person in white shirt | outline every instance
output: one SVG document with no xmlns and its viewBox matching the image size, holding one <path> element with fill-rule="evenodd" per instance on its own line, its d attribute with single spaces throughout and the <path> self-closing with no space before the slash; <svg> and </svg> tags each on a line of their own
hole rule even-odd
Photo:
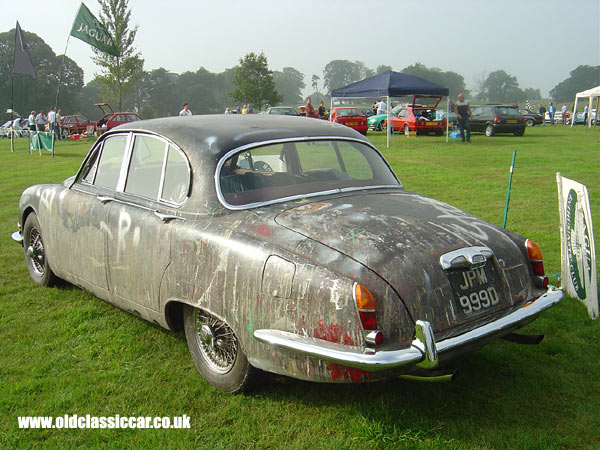
<svg viewBox="0 0 600 450">
<path fill-rule="evenodd" d="M 37 131 L 40 132 L 44 132 L 46 124 L 48 123 L 46 119 L 45 113 L 43 110 L 39 112 L 35 118 L 35 122 L 37 127 Z"/>
<path fill-rule="evenodd" d="M 55 107 L 51 107 L 51 108 L 47 115 L 47 120 L 49 124 L 49 131 L 53 133 L 55 133 L 56 123 L 56 111 Z"/>
<path fill-rule="evenodd" d="M 35 123 L 35 116 L 36 112 L 32 110 L 28 118 L 28 124 L 30 131 L 34 131 L 36 130 Z"/>
<path fill-rule="evenodd" d="M 384 100 L 381 100 L 377 105 L 377 114 L 385 114 L 387 111 L 387 106 Z"/>
<path fill-rule="evenodd" d="M 566 124 L 567 114 L 568 108 L 566 104 L 563 104 L 562 109 L 561 107 L 562 117 L 562 122 L 564 126 Z"/>
<path fill-rule="evenodd" d="M 587 125 L 587 121 L 588 117 L 589 109 L 588 105 L 585 105 L 584 110 L 584 125 Z"/>
<path fill-rule="evenodd" d="M 192 116 L 192 114 L 191 110 L 190 110 L 187 102 L 186 101 L 183 105 L 183 109 L 179 112 L 179 116 Z"/>
</svg>

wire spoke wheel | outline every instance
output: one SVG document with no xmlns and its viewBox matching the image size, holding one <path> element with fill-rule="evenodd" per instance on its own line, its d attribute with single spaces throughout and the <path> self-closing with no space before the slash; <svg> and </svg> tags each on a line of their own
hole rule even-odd
<svg viewBox="0 0 600 450">
<path fill-rule="evenodd" d="M 197 308 L 194 314 L 194 325 L 197 342 L 201 355 L 210 368 L 216 372 L 222 374 L 228 373 L 234 366 L 238 352 L 238 341 L 232 329 L 225 323 L 213 316 Z"/>
<path fill-rule="evenodd" d="M 30 260 L 32 269 L 37 276 L 42 277 L 45 273 L 45 262 L 46 258 L 44 249 L 44 245 L 41 236 L 39 232 L 36 228 L 33 228 L 30 233 L 29 245 L 27 248 L 27 256 Z"/>
</svg>

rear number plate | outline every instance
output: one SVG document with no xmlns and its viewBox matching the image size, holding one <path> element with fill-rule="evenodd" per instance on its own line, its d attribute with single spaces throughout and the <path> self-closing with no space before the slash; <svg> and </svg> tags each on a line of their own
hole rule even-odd
<svg viewBox="0 0 600 450">
<path fill-rule="evenodd" d="M 359 124 L 356 122 L 347 122 L 346 125 L 349 126 L 355 126 Z"/>
<path fill-rule="evenodd" d="M 455 300 L 463 313 L 467 315 L 482 313 L 498 305 L 501 301 L 501 294 L 495 286 L 498 286 L 496 273 L 492 268 L 492 263 L 488 262 L 485 266 L 477 269 L 465 271 L 453 271 L 448 273 L 448 277 L 452 288 Z"/>
<path fill-rule="evenodd" d="M 507 123 L 518 123 L 518 121 L 513 119 L 509 119 L 511 120 L 507 120 Z"/>
</svg>

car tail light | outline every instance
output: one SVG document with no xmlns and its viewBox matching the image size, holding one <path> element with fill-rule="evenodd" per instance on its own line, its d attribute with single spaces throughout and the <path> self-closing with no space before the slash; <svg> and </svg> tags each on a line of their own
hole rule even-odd
<svg viewBox="0 0 600 450">
<path fill-rule="evenodd" d="M 362 326 L 364 330 L 377 330 L 376 308 L 374 298 L 368 289 L 364 286 L 359 284 L 355 284 L 354 289 L 354 295 Z"/>
<path fill-rule="evenodd" d="M 528 239 L 527 238 L 526 243 L 527 252 L 530 263 L 535 279 L 535 283 L 537 287 L 548 287 L 548 277 L 545 276 L 545 272 L 543 263 L 543 259 L 541 250 L 538 244 Z"/>
<path fill-rule="evenodd" d="M 526 118 L 522 118 L 521 121 L 522 123 L 526 123 Z"/>
<path fill-rule="evenodd" d="M 500 123 L 502 121 L 500 117 L 495 117 L 494 120 L 495 123 Z"/>
</svg>

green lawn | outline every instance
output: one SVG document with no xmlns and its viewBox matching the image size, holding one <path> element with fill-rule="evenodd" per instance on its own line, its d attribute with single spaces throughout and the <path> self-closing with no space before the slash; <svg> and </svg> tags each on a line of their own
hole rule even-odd
<svg viewBox="0 0 600 450">
<path fill-rule="evenodd" d="M 0 140 L 0 343 L 0 448 L 70 448 L 80 446 L 92 448 L 379 448 L 478 449 L 485 448 L 600 449 L 600 321 L 589 321 L 584 306 L 568 298 L 525 329 L 531 333 L 546 333 L 546 338 L 539 346 L 522 346 L 504 341 L 497 342 L 457 363 L 460 373 L 452 384 L 434 384 L 397 380 L 375 384 L 333 385 L 310 383 L 282 377 L 269 377 L 265 385 L 247 396 L 230 396 L 213 389 L 196 373 L 183 336 L 164 331 L 70 286 L 52 289 L 37 287 L 29 280 L 21 249 L 8 238 L 16 228 L 18 198 L 23 189 L 31 184 L 61 181 L 76 171 L 89 145 L 72 142 L 58 143 L 54 160 L 47 153 L 28 155 L 25 140 L 18 140 L 16 153 L 10 153 L 9 140 Z M 385 136 L 380 133 L 369 134 L 408 189 L 440 199 L 501 225 L 512 151 L 518 150 L 507 227 L 538 242 L 544 252 L 546 272 L 556 276 L 561 268 L 555 172 L 587 184 L 591 197 L 596 243 L 600 245 L 600 130 L 557 126 L 528 129 L 524 137 L 474 135 L 470 145 L 443 138 L 394 136 L 391 149 L 385 149 Z M 19 430 L 16 416 L 62 416 L 66 414 L 157 416 L 191 415 L 191 430 Z"/>
</svg>

